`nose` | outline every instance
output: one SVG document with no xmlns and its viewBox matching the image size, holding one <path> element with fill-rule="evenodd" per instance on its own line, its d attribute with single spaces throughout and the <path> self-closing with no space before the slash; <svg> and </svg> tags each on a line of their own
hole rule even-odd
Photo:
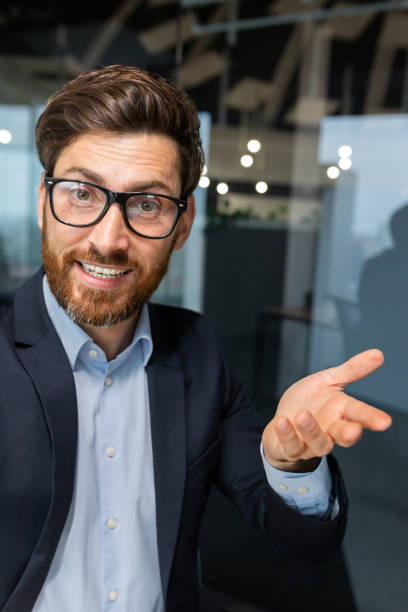
<svg viewBox="0 0 408 612">
<path fill-rule="evenodd" d="M 95 225 L 91 227 L 91 232 L 89 236 L 89 240 L 98 251 L 103 255 L 108 255 L 114 252 L 121 251 L 127 251 L 129 247 L 129 231 L 125 224 L 119 204 L 113 203 L 103 218 Z"/>
</svg>

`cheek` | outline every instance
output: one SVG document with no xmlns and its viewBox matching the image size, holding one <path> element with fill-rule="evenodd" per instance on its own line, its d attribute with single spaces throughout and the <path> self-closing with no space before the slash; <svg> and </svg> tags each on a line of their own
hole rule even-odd
<svg viewBox="0 0 408 612">
<path fill-rule="evenodd" d="M 142 237 L 132 236 L 129 242 L 128 255 L 129 259 L 133 259 L 143 261 L 147 265 L 161 258 L 161 254 L 163 250 L 164 245 L 160 244 L 161 240 L 150 240 Z"/>
<path fill-rule="evenodd" d="M 166 239 L 154 240 L 143 239 L 145 243 L 137 246 L 133 252 L 136 258 L 143 261 L 148 268 L 153 268 L 164 260 L 168 258 L 173 248 L 173 240 Z"/>
<path fill-rule="evenodd" d="M 47 231 L 49 238 L 56 251 L 63 253 L 69 250 L 78 248 L 83 250 L 87 248 L 87 236 L 89 232 L 68 227 L 58 223 L 58 226 L 54 226 L 51 231 Z"/>
</svg>

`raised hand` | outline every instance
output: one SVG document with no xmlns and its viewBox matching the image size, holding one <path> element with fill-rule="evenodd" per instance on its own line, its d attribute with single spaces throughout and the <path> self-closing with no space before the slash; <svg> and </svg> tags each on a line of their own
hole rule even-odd
<svg viewBox="0 0 408 612">
<path fill-rule="evenodd" d="M 345 447 L 353 446 L 361 437 L 364 428 L 376 431 L 383 431 L 391 425 L 392 419 L 388 414 L 350 396 L 343 391 L 346 385 L 365 377 L 382 365 L 384 358 L 382 352 L 376 349 L 371 349 L 355 356 L 339 366 L 315 373 L 293 384 L 283 395 L 278 406 L 276 414 L 264 430 L 262 440 L 266 459 L 273 466 L 283 470 L 294 472 L 312 471 L 317 465 L 321 457 L 330 453 L 335 444 Z"/>
</svg>

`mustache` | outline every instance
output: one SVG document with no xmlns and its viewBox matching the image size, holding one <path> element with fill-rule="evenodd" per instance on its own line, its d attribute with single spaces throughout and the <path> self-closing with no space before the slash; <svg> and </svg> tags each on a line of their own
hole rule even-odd
<svg viewBox="0 0 408 612">
<path fill-rule="evenodd" d="M 113 265 L 123 266 L 131 268 L 135 268 L 135 262 L 129 260 L 125 252 L 121 250 L 115 251 L 106 255 L 101 254 L 95 247 L 91 246 L 87 251 L 74 250 L 64 256 L 64 264 L 68 265 L 75 261 L 82 261 L 84 260 L 90 263 L 115 266 Z"/>
</svg>

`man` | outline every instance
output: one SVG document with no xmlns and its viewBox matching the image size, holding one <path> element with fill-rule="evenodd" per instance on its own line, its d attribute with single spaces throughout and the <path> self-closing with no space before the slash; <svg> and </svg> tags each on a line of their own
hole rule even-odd
<svg viewBox="0 0 408 612">
<path fill-rule="evenodd" d="M 80 75 L 53 96 L 37 125 L 37 149 L 45 170 L 39 187 L 38 212 L 44 267 L 12 296 L 3 300 L 1 310 L 1 453 L 0 608 L 5 612 L 96 612 L 102 610 L 149 612 L 198 610 L 197 550 L 200 522 L 211 484 L 215 483 L 236 505 L 245 519 L 263 528 L 274 540 L 306 559 L 324 559 L 334 551 L 343 537 L 347 502 L 337 464 L 329 454 L 335 443 L 348 447 L 358 441 L 364 427 L 381 431 L 391 424 L 388 415 L 343 394 L 344 385 L 368 374 L 383 362 L 380 351 L 369 351 L 336 368 L 310 376 L 294 385 L 283 396 L 274 419 L 263 429 L 243 390 L 230 371 L 216 334 L 205 317 L 179 309 L 146 304 L 165 273 L 172 250 L 182 248 L 194 219 L 194 195 L 203 164 L 197 113 L 185 93 L 161 79 L 136 68 L 113 66 Z"/>
</svg>

